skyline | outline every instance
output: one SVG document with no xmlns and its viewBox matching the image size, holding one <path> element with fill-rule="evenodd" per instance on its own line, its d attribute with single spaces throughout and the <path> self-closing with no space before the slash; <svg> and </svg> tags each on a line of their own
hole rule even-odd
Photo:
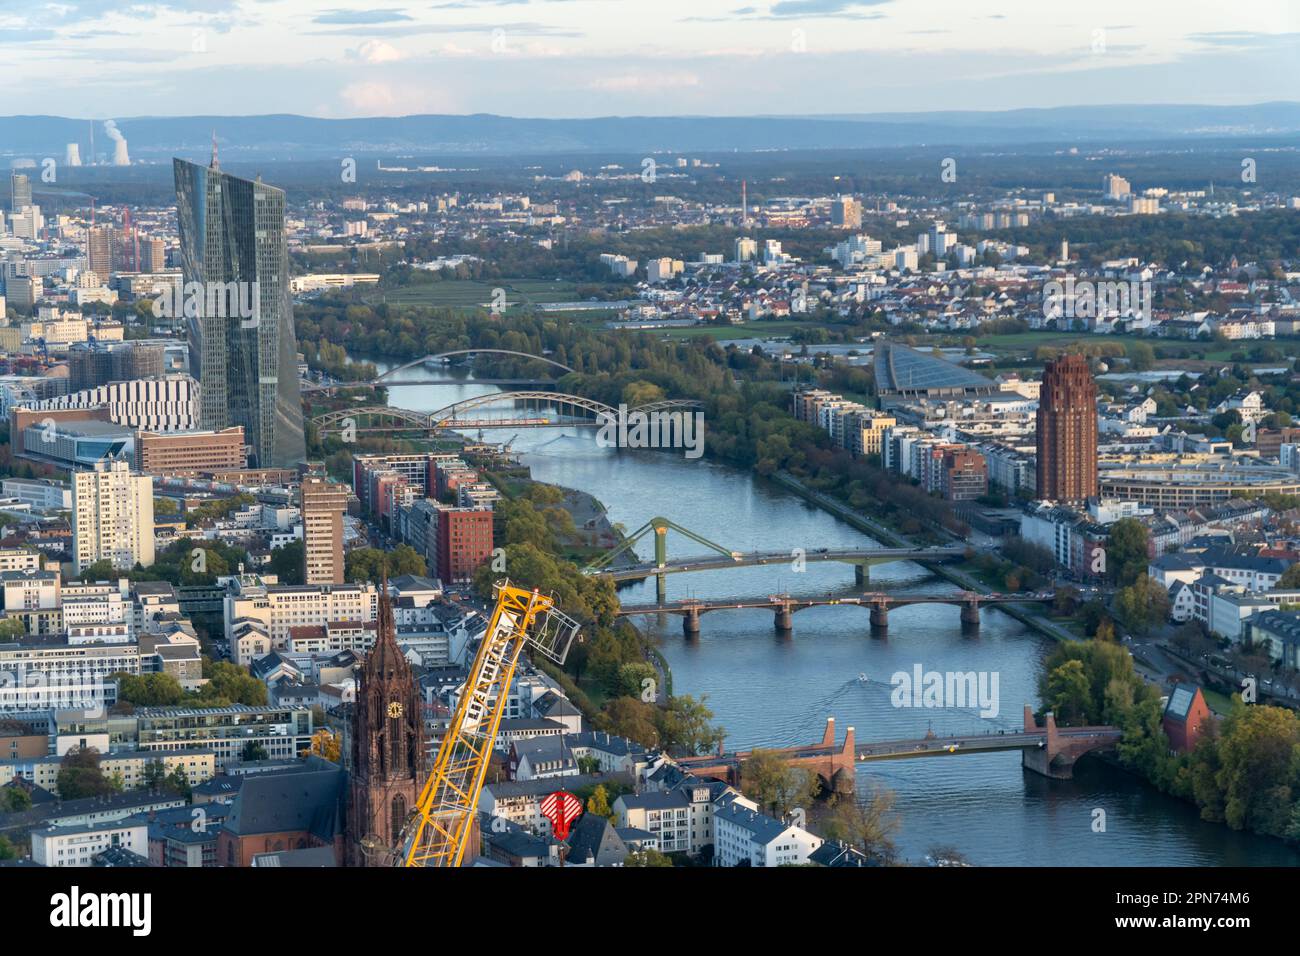
<svg viewBox="0 0 1300 956">
<path fill-rule="evenodd" d="M 1049 11 L 1019 0 L 979 13 L 951 0 L 922 5 L 896 0 L 789 0 L 745 6 L 742 0 L 667 0 L 640 18 L 641 3 L 582 0 L 453 0 L 352 10 L 329 0 L 175 0 L 159 3 L 118 0 L 69 0 L 26 9 L 12 0 L 0 0 L 0 37 L 15 68 L 0 79 L 0 91 L 31 98 L 31 75 L 41 73 L 41 112 L 73 116 L 293 113 L 329 118 L 479 112 L 545 118 L 627 115 L 803 115 L 980 109 L 990 110 L 1139 102 L 1231 105 L 1284 99 L 1300 77 L 1300 11 L 1275 0 L 1225 15 L 1219 5 L 1156 3 L 1141 8 L 1106 0 L 1079 11 Z"/>
</svg>

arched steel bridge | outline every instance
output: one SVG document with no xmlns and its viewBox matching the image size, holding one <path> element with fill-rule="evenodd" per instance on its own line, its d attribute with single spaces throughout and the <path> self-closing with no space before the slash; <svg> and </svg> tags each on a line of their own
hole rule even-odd
<svg viewBox="0 0 1300 956">
<path fill-rule="evenodd" d="M 332 390 L 338 388 L 352 388 L 371 387 L 389 384 L 398 384 L 391 381 L 393 377 L 404 371 L 422 366 L 430 362 L 471 354 L 485 354 L 508 355 L 532 360 L 546 364 L 567 373 L 573 373 L 574 369 L 551 358 L 513 350 L 483 348 L 479 349 L 465 349 L 427 355 L 394 368 L 368 381 L 340 382 L 325 384 L 303 382 L 301 387 L 301 391 L 315 391 Z M 491 380 L 479 380 L 487 385 Z"/>
<path fill-rule="evenodd" d="M 599 424 L 600 416 L 617 416 L 619 410 L 593 399 L 553 392 L 533 391 L 491 393 L 463 400 L 436 411 L 427 413 L 386 406 L 361 406 L 336 410 L 313 417 L 310 421 L 322 435 L 345 431 L 347 420 L 352 420 L 352 428 L 355 434 L 509 427 L 592 426 Z M 557 409 L 574 413 L 573 420 L 558 422 L 542 417 L 490 418 L 468 418 L 465 414 L 509 402 L 512 407 Z M 648 414 L 699 408 L 699 403 L 692 400 L 670 399 L 639 406 L 628 411 Z"/>
<path fill-rule="evenodd" d="M 376 378 L 374 383 L 381 383 L 400 372 L 405 370 L 423 365 L 428 362 L 462 355 L 477 354 L 489 354 L 510 355 L 542 362 L 570 373 L 574 372 L 574 369 L 553 359 L 528 353 L 509 350 L 483 348 L 485 349 L 465 349 L 430 355 L 392 369 Z"/>
</svg>

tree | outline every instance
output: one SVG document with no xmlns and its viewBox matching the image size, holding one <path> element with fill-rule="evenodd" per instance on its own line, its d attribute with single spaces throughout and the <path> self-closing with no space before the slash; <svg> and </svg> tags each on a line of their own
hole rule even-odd
<svg viewBox="0 0 1300 956">
<path fill-rule="evenodd" d="M 1059 587 L 1055 590 L 1052 608 L 1052 615 L 1060 617 L 1072 617 L 1079 605 L 1080 593 L 1078 589 L 1069 586 Z"/>
<path fill-rule="evenodd" d="M 1144 636 L 1154 627 L 1164 622 L 1170 612 L 1170 602 L 1167 591 L 1156 581 L 1143 574 L 1130 585 L 1118 591 L 1115 597 L 1115 609 L 1121 621 L 1131 630 Z"/>
<path fill-rule="evenodd" d="M 208 679 L 197 692 L 198 706 L 213 707 L 222 707 L 234 704 L 245 704 L 253 706 L 266 705 L 268 698 L 267 685 L 236 665 L 228 662 L 214 662 L 205 657 L 203 661 L 203 677 Z"/>
<path fill-rule="evenodd" d="M 797 807 L 807 804 L 816 798 L 819 786 L 815 774 L 801 768 L 792 767 L 775 751 L 756 748 L 741 766 L 741 790 L 764 809 L 778 817 L 783 817 Z"/>
<path fill-rule="evenodd" d="M 827 839 L 839 841 L 857 847 L 870 859 L 883 863 L 892 863 L 897 855 L 894 838 L 899 826 L 898 816 L 893 812 L 896 797 L 892 791 L 879 787 L 870 791 L 861 802 L 851 798 L 839 801 L 829 817 L 820 822 L 821 830 Z"/>
<path fill-rule="evenodd" d="M 0 620 L 0 642 L 13 640 L 24 636 L 26 632 L 22 622 L 19 618 L 3 617 Z"/>
<path fill-rule="evenodd" d="M 1149 344 L 1140 341 L 1135 341 L 1125 345 L 1125 352 L 1134 371 L 1146 371 L 1153 367 L 1155 356 L 1154 350 Z"/>
<path fill-rule="evenodd" d="M 608 797 L 608 792 L 603 785 L 597 785 L 586 805 L 586 811 L 596 816 L 605 818 L 614 824 L 617 820 L 617 815 L 611 808 Z"/>
<path fill-rule="evenodd" d="M 1048 697 L 1043 703 L 1055 716 L 1058 724 L 1081 723 L 1086 722 L 1089 708 L 1090 698 L 1089 682 L 1082 661 L 1070 660 L 1053 669 L 1048 675 L 1047 684 Z"/>
<path fill-rule="evenodd" d="M 254 741 L 248 741 L 243 748 L 240 759 L 246 762 L 262 760 L 266 760 L 269 756 L 265 748 L 260 742 Z"/>
<path fill-rule="evenodd" d="M 607 703 L 601 713 L 596 716 L 596 722 L 598 729 L 611 734 L 628 738 L 647 747 L 660 747 L 659 733 L 656 723 L 656 708 L 652 705 L 631 697 L 619 697 Z"/>
<path fill-rule="evenodd" d="M 1217 748 L 1217 767 L 1213 768 L 1213 781 L 1222 802 L 1223 820 L 1234 829 L 1251 829 L 1271 835 L 1283 835 L 1291 824 L 1296 753 L 1300 745 L 1300 720 L 1294 712 L 1284 708 L 1257 705 L 1238 709 L 1223 720 Z"/>
<path fill-rule="evenodd" d="M 183 767 L 178 764 L 171 773 L 164 778 L 162 786 L 175 792 L 189 800 L 192 794 L 192 789 L 187 775 Z"/>
<path fill-rule="evenodd" d="M 345 575 L 348 581 L 356 583 L 379 580 L 386 575 L 391 578 L 407 574 L 421 576 L 427 574 L 427 567 L 423 558 L 410 545 L 399 545 L 389 553 L 376 548 L 357 548 L 348 552 L 345 561 Z"/>
<path fill-rule="evenodd" d="M 161 760 L 154 759 L 147 762 L 144 769 L 140 789 L 147 790 L 155 790 L 163 786 L 167 776 L 165 766 Z"/>
<path fill-rule="evenodd" d="M 1278 582 L 1276 587 L 1280 589 L 1300 589 L 1300 562 L 1296 562 L 1288 567 L 1283 573 Z"/>
<path fill-rule="evenodd" d="M 307 753 L 318 756 L 338 764 L 341 760 L 341 738 L 327 728 L 320 728 L 312 735 L 311 744 Z"/>
<path fill-rule="evenodd" d="M 1122 586 L 1130 584 L 1146 569 L 1149 559 L 1149 535 L 1146 527 L 1135 518 L 1123 518 L 1112 524 L 1105 550 L 1107 572 L 1113 581 Z"/>
<path fill-rule="evenodd" d="M 64 757 L 56 781 L 59 797 L 63 800 L 69 800 L 107 795 L 115 792 L 119 789 L 110 778 L 106 777 L 102 771 L 99 762 L 100 754 L 96 748 L 78 748 L 68 752 Z"/>
<path fill-rule="evenodd" d="M 713 713 L 706 705 L 707 696 L 701 696 L 698 700 L 688 695 L 670 697 L 666 708 L 657 711 L 657 725 L 662 745 L 676 753 L 691 756 L 715 751 L 725 739 L 725 729 L 712 723 Z"/>
<path fill-rule="evenodd" d="M 305 545 L 302 540 L 296 540 L 271 551 L 268 570 L 277 576 L 280 583 L 294 585 L 304 583 Z"/>
<path fill-rule="evenodd" d="M 20 812 L 30 809 L 32 805 L 31 795 L 22 787 L 12 783 L 0 788 L 0 812 Z"/>
<path fill-rule="evenodd" d="M 174 706 L 180 704 L 185 696 L 185 692 L 176 678 L 172 675 L 164 673 L 154 673 L 137 675 L 121 672 L 111 676 L 118 682 L 118 700 L 138 706 Z"/>
<path fill-rule="evenodd" d="M 661 868 L 674 866 L 672 859 L 668 856 L 655 849 L 647 849 L 630 853 L 623 862 L 623 867 L 648 867 Z"/>
</svg>

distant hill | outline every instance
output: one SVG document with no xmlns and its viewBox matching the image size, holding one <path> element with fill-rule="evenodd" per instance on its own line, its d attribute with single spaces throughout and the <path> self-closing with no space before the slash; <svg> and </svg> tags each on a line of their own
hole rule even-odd
<svg viewBox="0 0 1300 956">
<path fill-rule="evenodd" d="M 293 159 L 345 155 L 402 155 L 689 151 L 704 152 L 797 149 L 854 149 L 927 145 L 991 146 L 1029 144 L 1119 143 L 1199 137 L 1300 136 L 1300 103 L 1282 102 L 1234 107 L 1170 105 L 1085 106 L 988 112 L 880 113 L 829 116 L 705 117 L 606 117 L 586 119 L 526 119 L 485 114 L 326 119 L 287 114 L 255 116 L 114 117 L 134 157 L 160 159 L 170 155 L 205 156 L 215 128 L 224 156 Z M 88 156 L 91 121 L 49 116 L 0 116 L 0 155 L 12 158 L 61 157 L 66 143 L 79 142 L 83 157 Z M 111 147 L 101 121 L 95 123 L 96 151 L 103 157 Z"/>
</svg>

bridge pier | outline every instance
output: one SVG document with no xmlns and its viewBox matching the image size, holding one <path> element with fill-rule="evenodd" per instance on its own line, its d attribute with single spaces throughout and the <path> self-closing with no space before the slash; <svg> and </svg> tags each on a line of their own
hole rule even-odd
<svg viewBox="0 0 1300 956">
<path fill-rule="evenodd" d="M 683 617 L 683 628 L 684 636 L 688 639 L 692 639 L 699 636 L 700 630 L 700 612 L 694 608 L 686 611 Z"/>
<path fill-rule="evenodd" d="M 961 604 L 960 619 L 963 629 L 979 631 L 980 626 L 980 606 L 978 601 L 971 601 Z"/>
<path fill-rule="evenodd" d="M 884 632 L 888 630 L 888 606 L 882 603 L 876 603 L 871 605 L 870 612 L 870 622 L 873 632 Z"/>
<path fill-rule="evenodd" d="M 869 584 L 870 576 L 870 566 L 864 563 L 854 565 L 855 586 L 860 587 L 864 587 Z"/>
<path fill-rule="evenodd" d="M 661 573 L 655 575 L 656 589 L 656 602 L 661 605 L 667 603 L 666 588 L 666 576 Z"/>
<path fill-rule="evenodd" d="M 780 605 L 775 608 L 774 625 L 776 631 L 784 633 L 788 633 L 792 631 L 792 611 L 789 605 Z"/>
<path fill-rule="evenodd" d="M 1100 747 L 1096 740 L 1085 738 L 1063 738 L 1058 730 L 1053 713 L 1049 712 L 1044 717 L 1045 738 L 1041 747 L 1022 751 L 1022 765 L 1025 769 L 1053 779 L 1072 779 L 1074 765 L 1082 755 Z M 1024 705 L 1024 724 L 1026 730 L 1038 729 L 1031 706 Z"/>
</svg>

